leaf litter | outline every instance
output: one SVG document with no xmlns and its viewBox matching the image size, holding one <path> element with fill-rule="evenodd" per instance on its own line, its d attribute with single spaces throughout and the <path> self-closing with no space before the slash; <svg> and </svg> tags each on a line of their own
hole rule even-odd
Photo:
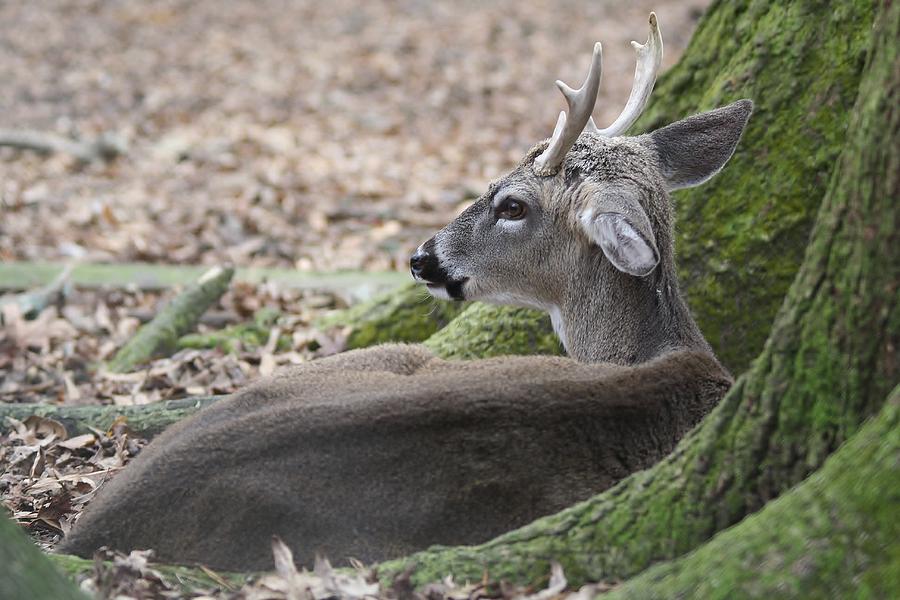
<svg viewBox="0 0 900 600">
<path fill-rule="evenodd" d="M 456 582 L 452 575 L 415 591 L 407 573 L 400 573 L 389 582 L 380 582 L 376 570 L 354 562 L 350 568 L 336 569 L 324 557 L 317 557 L 312 571 L 296 568 L 290 548 L 275 535 L 272 542 L 275 571 L 251 577 L 242 586 L 228 580 L 228 575 L 202 569 L 209 582 L 188 581 L 151 564 L 152 552 L 136 551 L 126 554 L 104 550 L 97 553 L 92 572 L 81 580 L 81 589 L 96 596 L 107 598 L 176 598 L 230 600 L 380 600 L 589 600 L 615 587 L 617 583 L 599 583 L 585 585 L 576 590 L 570 590 L 562 567 L 556 562 L 551 563 L 549 579 L 545 587 L 536 589 L 491 580 L 487 574 L 478 582 Z"/>
</svg>

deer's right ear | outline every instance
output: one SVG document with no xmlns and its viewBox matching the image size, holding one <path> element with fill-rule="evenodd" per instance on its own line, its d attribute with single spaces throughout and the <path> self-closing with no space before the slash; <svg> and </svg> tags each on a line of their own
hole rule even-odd
<svg viewBox="0 0 900 600">
<path fill-rule="evenodd" d="M 723 107 L 678 121 L 644 136 L 649 139 L 660 160 L 660 167 L 668 190 L 672 190 L 699 185 L 712 177 L 727 163 L 734 151 L 754 106 L 750 100 L 744 99 Z"/>
<path fill-rule="evenodd" d="M 585 197 L 579 215 L 579 223 L 590 240 L 598 245 L 612 265 L 620 271 L 636 276 L 645 276 L 652 272 L 659 261 L 659 255 L 649 219 L 638 201 L 638 194 L 630 184 L 622 182 L 614 185 L 608 184 L 602 190 L 588 183 L 582 187 Z"/>
</svg>

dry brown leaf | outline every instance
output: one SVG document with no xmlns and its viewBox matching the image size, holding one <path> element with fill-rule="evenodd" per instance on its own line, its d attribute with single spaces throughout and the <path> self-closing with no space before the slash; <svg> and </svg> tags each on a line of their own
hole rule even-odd
<svg viewBox="0 0 900 600">
<path fill-rule="evenodd" d="M 59 446 L 70 450 L 82 448 L 93 445 L 96 441 L 96 436 L 90 433 L 88 434 L 83 434 L 58 443 Z"/>
</svg>

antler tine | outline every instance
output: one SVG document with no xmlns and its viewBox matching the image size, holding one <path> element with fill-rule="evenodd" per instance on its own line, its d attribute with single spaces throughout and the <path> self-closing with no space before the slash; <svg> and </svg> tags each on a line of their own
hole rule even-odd
<svg viewBox="0 0 900 600">
<path fill-rule="evenodd" d="M 548 147 L 534 161 L 535 171 L 541 176 L 552 174 L 562 162 L 589 120 L 597 98 L 602 71 L 602 48 L 599 42 L 594 46 L 590 70 L 583 84 L 578 90 L 574 90 L 558 79 L 555 83 L 564 96 L 570 113 L 561 112 Z"/>
<path fill-rule="evenodd" d="M 643 111 L 650 97 L 663 56 L 663 43 L 657 20 L 656 14 L 651 12 L 649 18 L 650 31 L 647 43 L 642 45 L 634 41 L 630 42 L 637 53 L 637 62 L 632 90 L 625 107 L 622 112 L 608 128 L 598 129 L 591 118 L 586 126 L 586 130 L 608 137 L 620 135 L 626 131 L 637 119 Z"/>
</svg>

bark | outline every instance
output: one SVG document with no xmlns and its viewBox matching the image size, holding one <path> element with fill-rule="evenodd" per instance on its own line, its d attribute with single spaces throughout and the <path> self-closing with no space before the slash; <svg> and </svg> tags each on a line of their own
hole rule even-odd
<svg viewBox="0 0 900 600">
<path fill-rule="evenodd" d="M 72 583 L 67 580 L 54 567 L 50 561 L 7 517 L 4 511 L 0 510 L 0 598 L 7 599 L 62 600 L 86 600 L 85 596 L 78 591 Z"/>
<path fill-rule="evenodd" d="M 900 268 L 895 251 L 900 245 L 900 147 L 900 113 L 897 108 L 900 73 L 897 60 L 897 41 L 900 37 L 900 3 L 885 3 L 876 24 L 873 48 L 849 129 L 850 135 L 824 199 L 802 267 L 786 297 L 763 352 L 715 410 L 664 461 L 584 503 L 474 548 L 436 548 L 382 566 L 383 575 L 412 567 L 414 582 L 425 583 L 452 573 L 458 578 L 480 578 L 485 569 L 494 577 L 525 583 L 536 583 L 549 572 L 549 560 L 560 560 L 571 583 L 631 577 L 654 563 L 680 556 L 757 510 L 818 468 L 829 454 L 858 429 L 861 422 L 878 411 L 899 376 L 895 350 L 900 342 Z M 715 10 L 732 10 L 724 4 L 716 4 Z"/>
<path fill-rule="evenodd" d="M 680 62 L 657 82 L 649 109 L 633 130 L 643 132 L 744 97 L 753 98 L 756 108 L 736 153 L 723 172 L 701 187 L 676 192 L 679 274 L 684 292 L 703 332 L 726 367 L 739 374 L 761 350 L 774 317 L 799 266 L 815 215 L 844 141 L 869 43 L 874 7 L 872 0 L 855 0 L 839 3 L 822 0 L 725 0 L 711 5 Z M 500 318 L 516 330 L 507 335 L 526 341 L 525 346 L 512 345 L 505 352 L 527 354 L 534 351 L 526 342 L 543 335 L 544 325 L 532 312 L 506 308 L 495 311 L 466 311 L 452 330 L 440 333 L 439 347 L 445 356 L 485 356 L 474 351 L 490 347 L 467 348 L 471 331 L 492 330 L 493 319 Z M 403 340 L 424 341 L 432 329 L 424 329 L 412 338 L 407 331 Z M 389 335 L 376 341 L 391 341 Z"/>
<path fill-rule="evenodd" d="M 235 269 L 216 267 L 201 276 L 199 280 L 176 297 L 158 313 L 154 319 L 140 328 L 132 339 L 116 353 L 108 366 L 113 372 L 128 372 L 138 365 L 157 357 L 170 355 L 177 350 L 177 342 L 180 337 L 193 331 L 201 315 L 226 292 Z"/>
<path fill-rule="evenodd" d="M 882 414 L 868 424 L 827 460 L 822 469 L 792 490 L 685 557 L 649 569 L 613 591 L 603 599 L 630 598 L 651 599 L 696 598 L 727 600 L 737 598 L 900 598 L 900 521 L 897 517 L 900 504 L 900 388 L 896 388 Z"/>
<path fill-rule="evenodd" d="M 424 342 L 437 356 L 450 359 L 481 358 L 504 355 L 549 354 L 562 354 L 562 349 L 553 332 L 548 315 L 537 311 L 508 307 L 500 307 L 478 303 L 462 303 L 438 300 L 430 297 L 421 285 L 409 284 L 345 310 L 336 312 L 318 321 L 316 325 L 321 328 L 349 327 L 350 331 L 347 342 L 348 348 L 353 349 L 389 342 Z"/>
<path fill-rule="evenodd" d="M 273 328 L 281 316 L 281 312 L 269 307 L 265 307 L 255 312 L 251 320 L 204 333 L 190 333 L 179 338 L 176 343 L 177 350 L 189 348 L 199 349 L 212 348 L 218 348 L 227 353 L 237 353 L 243 348 L 253 348 L 263 346 L 267 343 Z M 278 350 L 285 351 L 290 349 L 290 343 L 287 336 L 280 336 L 274 345 Z"/>
</svg>

